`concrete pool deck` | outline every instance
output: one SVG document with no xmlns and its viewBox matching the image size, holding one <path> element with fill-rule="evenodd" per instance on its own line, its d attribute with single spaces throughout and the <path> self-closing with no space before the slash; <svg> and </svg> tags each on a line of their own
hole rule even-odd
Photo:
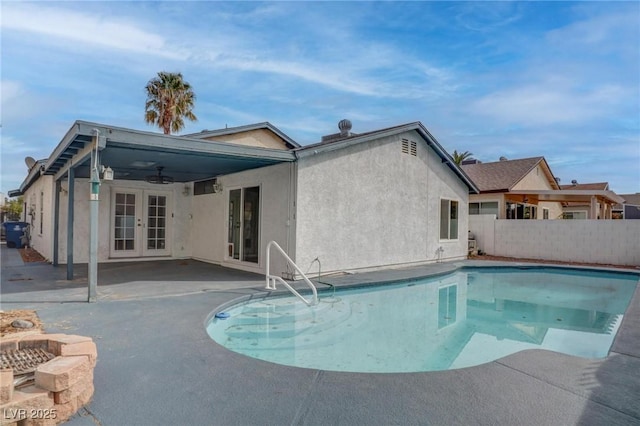
<svg viewBox="0 0 640 426">
<path fill-rule="evenodd" d="M 608 357 L 601 360 L 589 360 L 542 350 L 527 350 L 477 367 L 442 372 L 387 374 L 342 373 L 289 367 L 256 360 L 230 351 L 211 341 L 204 328 L 204 321 L 215 308 L 238 297 L 264 292 L 263 277 L 190 260 L 99 265 L 99 302 L 87 304 L 86 267 L 76 266 L 76 279 L 66 282 L 66 269 L 45 264 L 23 264 L 17 251 L 2 245 L 1 310 L 36 309 L 47 333 L 65 333 L 91 336 L 99 348 L 94 380 L 95 394 L 92 402 L 71 419 L 68 425 L 161 425 L 196 424 L 269 425 L 300 424 L 310 425 L 473 424 L 563 425 L 580 424 L 640 425 L 640 293 L 637 289 Z M 381 280 L 439 272 L 462 265 L 474 265 L 473 260 L 408 269 L 378 272 L 332 279 L 344 283 L 354 280 Z"/>
</svg>

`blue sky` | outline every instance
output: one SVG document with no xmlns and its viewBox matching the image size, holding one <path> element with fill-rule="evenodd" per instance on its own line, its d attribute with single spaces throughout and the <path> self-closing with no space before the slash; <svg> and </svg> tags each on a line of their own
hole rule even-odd
<svg viewBox="0 0 640 426">
<path fill-rule="evenodd" d="M 144 123 L 145 84 L 160 71 L 181 72 L 196 92 L 196 123 L 189 122 L 182 133 L 269 121 L 302 145 L 318 142 L 323 134 L 336 133 L 339 119 L 350 118 L 357 133 L 420 120 L 448 151 L 469 151 L 482 162 L 497 161 L 500 155 L 512 159 L 543 155 L 562 184 L 606 181 L 619 194 L 640 192 L 640 2 L 277 2 L 1 2 L 2 67 L 2 178 L 0 192 L 18 188 L 27 173 L 24 157 L 47 158 L 76 119 L 149 131 L 160 131 Z"/>
</svg>

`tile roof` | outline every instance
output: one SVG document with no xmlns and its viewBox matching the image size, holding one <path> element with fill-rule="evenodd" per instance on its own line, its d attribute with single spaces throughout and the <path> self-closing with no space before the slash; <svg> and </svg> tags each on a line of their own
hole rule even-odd
<svg viewBox="0 0 640 426">
<path fill-rule="evenodd" d="M 571 189 L 580 190 L 608 190 L 609 185 L 608 182 L 600 182 L 598 183 L 572 184 L 564 185 L 560 185 L 560 189 L 565 190 Z"/>
<path fill-rule="evenodd" d="M 476 185 L 481 192 L 491 192 L 508 191 L 541 162 L 544 161 L 544 157 L 533 157 L 524 159 L 497 161 L 499 162 L 468 164 L 460 166 Z"/>
<path fill-rule="evenodd" d="M 627 204 L 638 205 L 640 205 L 640 193 L 637 193 L 633 194 L 618 194 L 623 198 L 624 198 Z"/>
</svg>

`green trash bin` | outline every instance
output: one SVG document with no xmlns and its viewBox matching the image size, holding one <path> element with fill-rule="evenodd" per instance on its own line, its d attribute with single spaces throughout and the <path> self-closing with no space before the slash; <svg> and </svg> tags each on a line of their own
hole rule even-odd
<svg viewBox="0 0 640 426">
<path fill-rule="evenodd" d="M 7 247 L 12 248 L 23 248 L 22 239 L 26 229 L 29 225 L 27 222 L 9 221 L 2 224 L 5 229 Z"/>
</svg>

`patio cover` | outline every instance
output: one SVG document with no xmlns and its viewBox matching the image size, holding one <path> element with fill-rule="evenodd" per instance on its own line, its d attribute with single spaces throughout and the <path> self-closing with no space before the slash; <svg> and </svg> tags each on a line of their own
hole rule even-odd
<svg viewBox="0 0 640 426">
<path fill-rule="evenodd" d="M 13 195 L 22 195 L 40 175 L 54 175 L 56 182 L 68 176 L 69 169 L 74 168 L 74 178 L 90 178 L 90 153 L 94 147 L 96 129 L 99 136 L 100 164 L 111 167 L 115 173 L 115 179 L 134 180 L 144 180 L 146 176 L 156 174 L 159 166 L 164 167 L 163 174 L 174 178 L 175 182 L 189 182 L 284 162 L 291 162 L 295 160 L 293 152 L 285 150 L 262 148 L 215 141 L 206 141 L 196 138 L 161 134 L 121 128 L 83 121 L 76 121 L 49 157 L 30 170 L 29 174 L 18 190 L 12 191 Z"/>
<path fill-rule="evenodd" d="M 609 190 L 521 190 L 517 191 L 511 191 L 505 194 L 505 198 L 512 201 L 523 202 L 526 198 L 528 203 L 533 204 L 538 204 L 538 202 L 580 202 L 589 205 L 591 210 L 591 217 L 597 217 L 598 213 L 598 204 L 600 204 L 600 217 L 610 219 L 612 208 L 615 204 L 622 204 L 626 200 Z"/>
<path fill-rule="evenodd" d="M 91 178 L 93 158 L 99 166 L 110 167 L 114 172 L 114 180 L 144 180 L 148 176 L 157 174 L 157 167 L 163 167 L 163 175 L 172 177 L 175 182 L 189 182 L 295 160 L 293 151 L 249 146 L 141 131 L 82 121 L 76 121 L 53 151 L 49 158 L 35 163 L 18 190 L 9 191 L 11 196 L 22 195 L 41 175 L 52 175 L 55 181 L 54 204 L 54 223 L 58 225 L 60 218 L 60 186 L 63 179 L 68 181 L 68 200 L 67 229 L 73 229 L 75 204 L 74 197 L 74 183 L 76 178 Z M 97 282 L 98 210 L 99 194 L 92 186 L 92 193 L 86 195 L 90 197 L 89 278 L 89 303 L 97 299 Z M 73 232 L 67 232 L 67 280 L 73 279 Z M 58 265 L 58 226 L 53 227 L 53 264 Z"/>
</svg>

